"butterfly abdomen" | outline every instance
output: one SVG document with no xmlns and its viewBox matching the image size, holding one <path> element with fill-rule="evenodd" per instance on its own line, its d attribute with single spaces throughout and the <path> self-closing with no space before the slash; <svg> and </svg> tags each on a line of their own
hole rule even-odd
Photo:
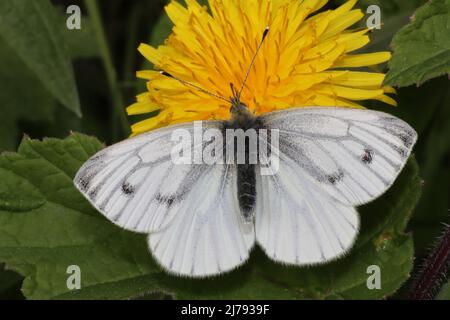
<svg viewBox="0 0 450 320">
<path fill-rule="evenodd" d="M 238 196 L 239 206 L 245 220 L 250 221 L 253 217 L 254 210 L 256 201 L 256 180 L 255 165 L 251 164 L 242 164 L 237 166 L 237 182 Z"/>
<path fill-rule="evenodd" d="M 225 129 L 235 130 L 234 157 L 235 160 L 239 159 L 242 154 L 242 149 L 239 149 L 238 144 L 244 142 L 244 163 L 237 163 L 237 195 L 240 209 L 243 217 L 246 222 L 251 222 L 253 218 L 256 204 L 256 169 L 255 154 L 257 154 L 257 150 L 253 150 L 258 145 L 259 131 L 263 126 L 259 118 L 248 111 L 247 107 L 241 104 L 232 109 L 233 118 L 229 122 L 225 124 Z M 241 139 L 236 138 L 240 136 Z M 254 138 L 254 141 L 250 141 Z"/>
</svg>

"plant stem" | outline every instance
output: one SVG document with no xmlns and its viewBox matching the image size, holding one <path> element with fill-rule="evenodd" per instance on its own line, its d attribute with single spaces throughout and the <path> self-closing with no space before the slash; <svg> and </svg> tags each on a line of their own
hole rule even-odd
<svg viewBox="0 0 450 320">
<path fill-rule="evenodd" d="M 127 30 L 129 34 L 125 48 L 125 53 L 123 73 L 125 81 L 130 81 L 135 80 L 135 72 L 133 72 L 134 68 L 135 58 L 137 50 L 137 44 L 138 40 L 137 37 L 139 25 L 139 21 L 142 14 L 142 10 L 140 4 L 136 3 L 132 8 L 130 16 Z"/>
<path fill-rule="evenodd" d="M 440 291 L 445 283 L 445 281 L 450 270 L 450 226 L 446 225 L 443 234 L 439 239 L 428 258 L 424 262 L 422 269 L 412 287 L 409 294 L 409 299 L 414 300 L 427 300 L 434 299 Z"/>
<path fill-rule="evenodd" d="M 97 0 L 84 0 L 93 25 L 94 31 L 100 51 L 101 56 L 105 70 L 112 101 L 113 105 L 113 113 L 112 118 L 114 124 L 116 120 L 119 120 L 122 133 L 126 135 L 130 134 L 130 129 L 127 116 L 125 112 L 122 93 L 118 84 L 116 71 L 113 64 L 105 33 L 102 22 Z M 117 134 L 115 126 L 113 124 L 113 136 L 115 140 L 117 138 Z"/>
</svg>

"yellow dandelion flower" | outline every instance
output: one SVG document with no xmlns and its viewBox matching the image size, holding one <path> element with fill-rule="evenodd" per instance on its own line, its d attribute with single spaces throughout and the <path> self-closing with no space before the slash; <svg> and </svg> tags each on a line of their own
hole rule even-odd
<svg viewBox="0 0 450 320">
<path fill-rule="evenodd" d="M 385 74 L 359 70 L 363 67 L 371 66 L 390 60 L 390 52 L 359 54 L 353 52 L 369 44 L 368 30 L 347 30 L 364 17 L 363 11 L 353 8 L 358 0 L 350 0 L 336 9 L 317 13 L 329 0 L 209 0 L 209 8 L 201 5 L 195 0 L 186 0 L 186 7 L 174 1 L 167 5 L 166 11 L 174 25 L 173 32 L 163 45 L 157 48 L 142 43 L 138 50 L 159 70 L 163 70 L 176 77 L 192 83 L 210 92 L 227 97 L 231 97 L 230 82 L 239 88 L 266 27 L 270 26 L 270 31 L 252 68 L 241 99 L 256 115 L 276 110 L 302 106 L 335 106 L 361 108 L 360 101 L 370 99 L 378 100 L 396 106 L 395 101 L 385 94 L 396 92 L 390 87 L 383 87 Z M 137 102 L 127 109 L 129 116 L 159 111 L 157 116 L 140 122 L 132 126 L 133 136 L 166 125 L 197 120 L 216 119 L 230 119 L 230 104 L 187 86 L 156 71 L 139 71 L 137 77 L 148 80 L 147 91 L 137 97 Z M 359 71 L 345 70 L 357 67 Z"/>
</svg>

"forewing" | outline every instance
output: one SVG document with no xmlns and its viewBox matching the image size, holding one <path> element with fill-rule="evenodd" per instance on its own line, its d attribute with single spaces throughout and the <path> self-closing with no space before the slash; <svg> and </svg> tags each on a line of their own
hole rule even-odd
<svg viewBox="0 0 450 320">
<path fill-rule="evenodd" d="M 211 166 L 198 164 L 175 164 L 171 156 L 171 150 L 181 142 L 172 140 L 173 130 L 184 130 L 194 137 L 194 123 L 173 126 L 150 132 L 114 145 L 99 152 L 84 164 L 78 172 L 74 180 L 75 185 L 92 204 L 111 221 L 123 228 L 133 231 L 147 233 L 161 229 L 173 218 L 194 185 L 198 183 L 201 177 L 208 174 Z M 202 130 L 220 128 L 220 122 L 203 122 Z M 186 147 L 191 149 L 195 147 L 193 138 Z"/>
<path fill-rule="evenodd" d="M 302 178 L 307 178 L 312 182 L 334 198 L 346 205 L 357 206 L 370 202 L 385 192 L 392 184 L 404 166 L 409 157 L 417 138 L 416 132 L 405 122 L 391 115 L 377 111 L 339 108 L 299 108 L 271 113 L 261 117 L 264 126 L 271 130 L 275 129 L 279 130 L 279 149 L 280 157 L 294 161 L 305 174 Z"/>
</svg>

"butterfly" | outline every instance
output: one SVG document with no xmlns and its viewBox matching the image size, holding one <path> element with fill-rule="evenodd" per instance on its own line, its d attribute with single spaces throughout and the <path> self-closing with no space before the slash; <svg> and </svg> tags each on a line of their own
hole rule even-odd
<svg viewBox="0 0 450 320">
<path fill-rule="evenodd" d="M 156 261 L 169 273 L 191 277 L 213 276 L 232 270 L 245 263 L 252 248 L 258 244 L 270 258 L 280 263 L 300 266 L 322 264 L 339 258 L 349 252 L 359 231 L 359 218 L 356 208 L 374 200 L 388 190 L 404 167 L 417 140 L 417 133 L 405 122 L 391 115 L 377 111 L 328 107 L 310 107 L 292 108 L 256 116 L 240 100 L 243 87 L 238 93 L 232 86 L 231 119 L 223 121 L 201 121 L 201 136 L 216 132 L 216 139 L 199 139 L 174 140 L 174 133 L 180 131 L 194 136 L 198 130 L 198 122 L 178 124 L 149 132 L 116 144 L 97 153 L 82 166 L 74 180 L 76 186 L 98 211 L 115 224 L 127 230 L 148 234 L 148 246 Z M 215 150 L 216 161 L 212 164 L 199 161 L 177 163 L 173 158 L 174 150 L 178 150 L 184 150 L 211 150 Z M 240 140 L 244 145 L 243 152 L 234 146 L 227 149 L 229 142 L 226 138 L 226 130 L 255 130 L 258 144 L 256 149 L 249 151 L 250 139 Z M 248 161 L 253 153 L 262 161 L 253 164 Z M 244 164 L 234 161 L 240 155 L 244 156 Z M 278 160 L 275 167 L 269 165 L 274 157 Z M 273 141 L 272 132 L 276 132 L 277 141 Z"/>
</svg>

